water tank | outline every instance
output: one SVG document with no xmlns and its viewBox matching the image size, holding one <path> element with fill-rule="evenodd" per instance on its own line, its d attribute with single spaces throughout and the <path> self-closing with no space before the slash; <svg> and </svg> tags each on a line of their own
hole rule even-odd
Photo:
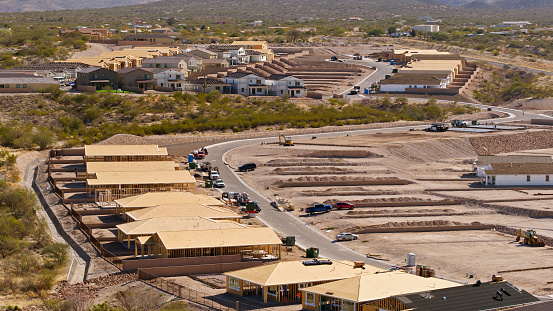
<svg viewBox="0 0 553 311">
<path fill-rule="evenodd" d="M 191 162 L 193 162 L 194 158 L 193 154 L 189 154 L 188 156 L 188 160 L 189 164 Z"/>
<path fill-rule="evenodd" d="M 413 253 L 408 253 L 407 256 L 407 266 L 415 266 L 416 262 L 415 264 L 415 254 Z"/>
</svg>

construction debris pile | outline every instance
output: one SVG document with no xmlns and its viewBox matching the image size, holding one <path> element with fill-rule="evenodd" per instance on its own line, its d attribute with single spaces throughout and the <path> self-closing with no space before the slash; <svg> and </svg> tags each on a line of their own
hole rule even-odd
<svg viewBox="0 0 553 311">
<path fill-rule="evenodd" d="M 473 137 L 469 138 L 471 144 L 478 155 L 492 155 L 516 151 L 523 150 L 531 150 L 553 148 L 553 135 L 551 135 L 551 131 L 541 131 L 537 132 L 530 132 L 502 135 L 487 136 Z"/>
<path fill-rule="evenodd" d="M 286 181 L 279 181 L 275 183 L 278 187 L 297 187 L 320 186 L 338 186 L 342 185 L 345 186 L 352 185 L 350 186 L 361 185 L 405 185 L 411 182 L 400 179 L 396 177 L 351 177 L 343 176 L 325 177 L 306 176 L 298 178 L 285 180 Z"/>
</svg>

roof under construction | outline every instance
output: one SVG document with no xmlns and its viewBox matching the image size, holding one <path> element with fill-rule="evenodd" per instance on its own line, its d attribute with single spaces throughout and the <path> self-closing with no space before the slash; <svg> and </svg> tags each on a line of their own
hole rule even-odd
<svg viewBox="0 0 553 311">
<path fill-rule="evenodd" d="M 182 170 L 177 171 L 173 170 L 174 171 L 148 171 L 148 173 L 132 171 L 118 172 L 96 172 L 96 179 L 87 179 L 87 186 L 110 185 L 139 185 L 162 184 L 185 184 L 196 183 L 195 179 L 188 171 Z"/>
<path fill-rule="evenodd" d="M 150 239 L 154 240 L 157 238 L 167 250 L 191 249 L 196 248 L 234 247 L 258 245 L 281 245 L 282 242 L 272 229 L 267 227 L 260 228 L 221 229 L 213 230 L 182 231 L 166 232 L 158 232 Z"/>
<path fill-rule="evenodd" d="M 366 265 L 364 269 L 358 268 L 354 268 L 354 263 L 350 261 L 345 260 L 343 261 L 334 261 L 329 265 L 325 264 L 317 265 L 305 265 L 300 261 L 294 261 L 282 262 L 235 271 L 225 273 L 226 275 L 263 286 L 269 286 L 304 283 L 337 280 L 354 277 L 364 273 L 372 274 L 376 272 L 381 272 L 386 270 L 375 267 Z"/>
<path fill-rule="evenodd" d="M 221 201 L 215 198 L 204 195 L 178 191 L 176 192 L 151 192 L 143 194 L 115 200 L 116 203 L 125 208 L 141 208 L 152 207 L 162 205 L 172 205 L 195 204 L 200 204 L 210 206 L 224 206 L 225 204 Z"/>
<path fill-rule="evenodd" d="M 96 156 L 162 156 L 168 156 L 167 149 L 163 147 L 158 147 L 158 145 L 85 145 L 85 157 Z"/>
<path fill-rule="evenodd" d="M 121 224 L 116 226 L 120 231 L 126 235 L 154 235 L 156 232 L 169 231 L 207 230 L 220 229 L 232 229 L 247 228 L 245 226 L 233 221 L 218 221 L 202 217 L 158 217 Z"/>
<path fill-rule="evenodd" d="M 387 298 L 393 296 L 459 286 L 463 284 L 432 277 L 426 278 L 399 271 L 388 272 L 371 274 L 362 274 L 358 276 L 346 279 L 305 288 L 300 290 L 307 292 L 354 302 L 367 302 Z"/>
<path fill-rule="evenodd" d="M 126 212 L 125 214 L 130 218 L 136 221 L 141 220 L 160 217 L 203 217 L 213 219 L 220 219 L 241 218 L 242 216 L 229 209 L 198 204 L 178 204 L 176 205 L 160 205 Z"/>
<path fill-rule="evenodd" d="M 145 161 L 141 162 L 86 162 L 86 173 L 91 174 L 101 172 L 139 172 L 162 171 L 175 171 L 176 168 L 178 168 L 178 164 L 173 161 Z"/>
</svg>

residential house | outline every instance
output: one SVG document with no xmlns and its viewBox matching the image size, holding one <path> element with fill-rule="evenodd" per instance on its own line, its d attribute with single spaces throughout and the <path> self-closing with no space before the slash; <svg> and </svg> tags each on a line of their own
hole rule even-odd
<svg viewBox="0 0 553 311">
<path fill-rule="evenodd" d="M 181 71 L 188 72 L 188 63 L 185 59 L 178 57 L 157 57 L 155 58 L 151 58 L 145 59 L 142 63 L 142 68 L 170 68 Z"/>
<path fill-rule="evenodd" d="M 77 72 L 77 78 L 76 83 L 77 87 L 80 86 L 92 86 L 96 88 L 96 90 L 101 90 L 109 87 L 113 89 L 118 89 L 118 75 L 115 71 L 103 68 L 93 67 L 89 67 Z"/>
<path fill-rule="evenodd" d="M 158 86 L 163 87 L 171 87 L 173 90 L 182 91 L 186 90 L 186 86 L 187 82 L 186 78 L 187 76 L 187 71 L 184 72 L 173 69 L 166 69 L 154 74 L 154 78 Z"/>
<path fill-rule="evenodd" d="M 50 78 L 25 74 L 12 74 L 8 75 L 2 74 L 0 77 L 0 93 L 22 93 L 41 92 L 47 89 L 52 87 L 59 88 L 59 83 L 54 78 Z"/>
<path fill-rule="evenodd" d="M 60 31 L 59 34 L 62 35 L 70 33 L 77 31 L 84 35 L 88 35 L 89 36 L 91 40 L 106 40 L 110 39 L 112 35 L 112 31 L 110 29 L 104 28 L 90 28 L 78 27 L 77 29 L 63 30 Z"/>
<path fill-rule="evenodd" d="M 53 72 L 56 76 L 64 76 L 66 80 L 74 80 L 77 76 L 77 72 L 81 70 L 90 66 L 82 63 L 60 62 L 51 62 L 53 63 L 39 64 L 29 65 L 21 67 L 15 67 L 11 69 L 16 70 L 22 69 L 20 70 L 39 71 L 49 71 Z M 50 77 L 49 73 L 48 75 L 43 75 L 46 77 Z"/>
<path fill-rule="evenodd" d="M 240 261 L 251 260 L 275 260 L 280 259 L 282 242 L 272 229 L 267 227 L 262 227 L 258 228 L 237 228 L 202 230 L 173 231 L 157 232 L 149 238 L 138 238 L 137 242 L 139 246 L 146 245 L 151 245 L 152 253 L 146 254 L 155 256 L 157 258 L 173 258 L 234 255 L 240 255 Z"/>
<path fill-rule="evenodd" d="M 124 41 L 131 41 L 148 42 L 151 44 L 173 44 L 173 38 L 170 37 L 166 35 L 160 34 L 133 34 L 135 35 L 130 35 L 124 38 Z"/>
<path fill-rule="evenodd" d="M 196 79 L 187 81 L 187 91 L 200 92 L 205 93 L 209 93 L 212 91 L 217 91 L 221 93 L 231 93 L 231 85 L 222 81 L 218 79 L 208 78 L 200 78 Z"/>
<path fill-rule="evenodd" d="M 439 289 L 434 289 L 421 292 L 395 296 L 394 298 L 408 307 L 408 310 L 453 310 L 472 311 L 513 310 L 518 310 L 518 308 L 512 309 L 513 307 L 527 305 L 534 306 L 539 306 L 540 300 L 524 290 L 519 289 L 507 282 L 502 281 L 500 282 L 489 282 Z M 536 310 L 551 310 L 551 308 L 535 309 Z M 502 294 L 499 297 L 498 293 Z"/>
<path fill-rule="evenodd" d="M 265 50 L 269 49 L 269 46 L 267 41 L 235 41 L 231 44 L 234 45 L 235 45 L 243 47 L 245 49 L 261 49 Z"/>
<path fill-rule="evenodd" d="M 231 85 L 231 93 L 252 96 L 260 95 L 258 96 L 268 95 L 268 88 L 264 78 L 248 72 L 235 72 L 223 78 L 223 82 L 227 83 Z"/>
<path fill-rule="evenodd" d="M 268 94 L 274 96 L 282 96 L 287 95 L 291 97 L 305 97 L 306 89 L 304 86 L 304 82 L 303 80 L 288 74 L 273 74 L 267 77 L 265 81 L 268 87 Z"/>
<path fill-rule="evenodd" d="M 549 186 L 553 185 L 553 180 L 549 177 L 553 175 L 553 163 L 493 163 L 484 168 L 481 178 L 482 183 L 486 185 L 505 186 Z"/>
<path fill-rule="evenodd" d="M 129 211 L 162 205 L 191 204 L 198 204 L 215 207 L 224 207 L 225 205 L 222 201 L 205 195 L 198 194 L 194 194 L 187 192 L 152 192 L 148 193 L 137 195 L 115 200 L 116 212 L 119 216 Z"/>
<path fill-rule="evenodd" d="M 118 78 L 119 88 L 140 88 L 144 90 L 154 90 L 156 85 L 156 81 L 154 78 L 154 70 L 151 68 L 129 67 L 117 71 L 119 79 Z"/>
<path fill-rule="evenodd" d="M 357 267 L 354 262 L 348 261 L 318 261 L 316 260 L 303 262 L 299 261 L 293 261 L 283 262 L 240 270 L 225 273 L 226 279 L 226 292 L 242 296 L 261 296 L 266 304 L 268 300 L 277 301 L 290 301 L 299 300 L 298 295 L 300 289 L 307 287 L 326 283 L 338 280 L 345 279 L 360 275 L 365 273 L 372 274 L 386 271 L 386 270 L 371 266 Z"/>
<path fill-rule="evenodd" d="M 250 59 L 249 55 L 247 55 L 245 50 L 242 46 L 236 45 L 230 45 L 211 45 L 207 47 L 207 50 L 214 52 L 218 54 L 218 58 L 227 59 L 230 65 L 245 64 L 249 63 Z"/>
<path fill-rule="evenodd" d="M 256 50 L 245 50 L 245 54 L 249 56 L 250 60 L 248 61 L 253 62 L 263 62 L 267 61 L 267 54 L 262 53 Z"/>
<path fill-rule="evenodd" d="M 229 66 L 229 62 L 225 59 L 202 59 L 202 64 L 204 68 L 228 68 Z"/>
<path fill-rule="evenodd" d="M 240 223 L 241 215 L 227 208 L 216 206 L 211 206 L 195 203 L 184 203 L 165 204 L 159 204 L 155 206 L 138 209 L 125 212 L 123 219 L 128 222 L 131 222 L 160 217 L 202 217 L 222 221 L 231 221 Z"/>
<path fill-rule="evenodd" d="M 157 145 L 86 145 L 84 148 L 84 159 L 86 163 L 91 162 L 130 162 L 153 161 L 168 161 L 168 153 L 166 147 L 160 147 Z"/>
<path fill-rule="evenodd" d="M 439 32 L 439 25 L 438 25 L 432 24 L 434 25 L 416 25 L 412 28 L 416 31 L 429 32 Z"/>
<path fill-rule="evenodd" d="M 204 60 L 209 59 L 217 59 L 217 53 L 206 49 L 195 49 L 188 52 L 187 53 L 198 57 Z"/>
<path fill-rule="evenodd" d="M 413 88 L 446 88 L 448 84 L 448 74 L 396 74 L 391 77 L 380 82 L 380 90 L 383 92 L 405 92 Z"/>
<path fill-rule="evenodd" d="M 394 296 L 427 291 L 432 290 L 462 286 L 463 284 L 433 277 L 427 278 L 399 271 L 390 271 L 388 272 L 369 274 L 363 274 L 350 278 L 322 284 L 299 289 L 302 293 L 302 305 L 304 310 L 330 310 L 353 311 L 363 311 L 392 310 L 396 311 L 409 309 L 403 302 L 394 298 Z"/>
</svg>

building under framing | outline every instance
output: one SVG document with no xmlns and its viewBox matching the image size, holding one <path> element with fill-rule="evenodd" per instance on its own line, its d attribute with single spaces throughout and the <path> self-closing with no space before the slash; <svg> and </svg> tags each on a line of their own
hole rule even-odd
<svg viewBox="0 0 553 311">
<path fill-rule="evenodd" d="M 406 304 L 392 296 L 394 296 L 460 286 L 464 285 L 462 284 L 434 277 L 426 278 L 399 271 L 392 271 L 388 272 L 371 274 L 363 274 L 354 277 L 300 289 L 302 293 L 302 305 L 305 310 L 377 311 L 382 310 L 397 311 L 410 309 Z"/>
<path fill-rule="evenodd" d="M 127 162 L 150 161 L 168 161 L 168 153 L 166 148 L 162 147 L 158 147 L 158 145 L 86 145 L 84 158 L 86 162 Z"/>
<path fill-rule="evenodd" d="M 234 221 L 218 221 L 202 217 L 156 217 L 158 218 L 153 218 L 121 224 L 116 226 L 118 230 L 118 240 L 122 243 L 127 242 L 127 247 L 130 248 L 132 241 L 139 237 L 152 237 L 156 232 L 175 231 L 203 230 L 220 229 L 245 228 L 247 227 Z"/>
<path fill-rule="evenodd" d="M 378 272 L 382 272 L 386 270 L 371 266 L 364 266 L 364 268 L 357 266 L 352 261 L 335 261 L 330 264 L 306 265 L 299 261 L 290 261 L 288 262 L 283 262 L 235 271 L 225 273 L 226 277 L 226 292 L 236 294 L 242 296 L 262 296 L 265 303 L 269 300 L 284 302 L 288 301 L 299 300 L 299 289 L 307 287 L 317 285 L 343 279 L 349 278 L 363 274 L 372 274 Z"/>
<path fill-rule="evenodd" d="M 209 206 L 198 204 L 176 204 L 174 205 L 160 205 L 126 212 L 123 217 L 125 221 L 130 222 L 160 217 L 202 217 L 215 220 L 225 220 L 237 222 L 239 223 L 242 216 L 229 209 L 221 207 Z"/>
<path fill-rule="evenodd" d="M 174 258 L 231 255 L 240 255 L 241 260 L 254 260 L 267 259 L 276 260 L 281 258 L 281 240 L 271 228 L 263 227 L 261 228 L 242 228 L 164 232 L 158 232 L 148 239 L 142 238 L 136 238 L 137 246 L 147 250 L 147 255 L 159 258 Z"/>
<path fill-rule="evenodd" d="M 144 162 L 86 162 L 86 172 L 88 178 L 94 178 L 95 174 L 101 172 L 139 172 L 162 171 L 172 171 L 179 170 L 179 164 L 173 161 L 148 161 Z"/>
<path fill-rule="evenodd" d="M 142 194 L 123 198 L 115 200 L 116 210 L 117 214 L 122 215 L 129 211 L 162 205 L 200 204 L 205 206 L 224 207 L 225 203 L 215 198 L 200 194 L 195 194 L 188 192 L 150 192 Z"/>
<path fill-rule="evenodd" d="M 137 172 L 133 171 L 117 172 L 97 172 L 94 178 L 89 178 L 86 183 L 87 193 L 90 195 L 94 195 L 97 202 L 110 202 L 113 200 L 149 192 L 168 191 L 195 191 L 196 185 L 196 179 L 186 170 L 174 171 L 157 171 Z"/>
</svg>

